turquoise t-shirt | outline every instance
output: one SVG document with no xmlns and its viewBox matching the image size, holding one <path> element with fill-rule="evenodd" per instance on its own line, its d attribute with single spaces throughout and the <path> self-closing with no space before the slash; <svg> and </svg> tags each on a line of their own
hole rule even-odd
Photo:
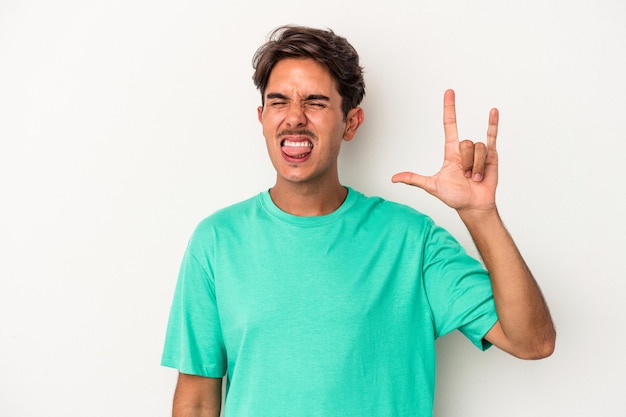
<svg viewBox="0 0 626 417">
<path fill-rule="evenodd" d="M 171 311 L 162 364 L 188 374 L 217 377 L 229 374 L 224 411 L 226 417 L 374 416 L 379 417 L 432 416 L 435 370 L 435 339 L 457 328 L 479 348 L 489 347 L 483 337 L 497 320 L 489 277 L 479 262 L 467 255 L 454 238 L 426 216 L 406 206 L 348 190 L 346 201 L 333 214 L 316 217 L 299 217 L 285 213 L 273 204 L 268 191 L 219 211 L 201 222 L 192 236 L 183 261 Z"/>
</svg>

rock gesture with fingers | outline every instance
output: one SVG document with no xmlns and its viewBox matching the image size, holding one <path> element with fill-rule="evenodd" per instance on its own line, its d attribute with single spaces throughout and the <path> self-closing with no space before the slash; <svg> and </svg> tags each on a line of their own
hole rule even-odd
<svg viewBox="0 0 626 417">
<path fill-rule="evenodd" d="M 495 193 L 498 177 L 498 157 L 496 147 L 496 140 L 499 114 L 496 108 L 490 110 L 486 145 L 482 142 L 474 142 L 470 140 L 459 141 L 456 119 L 455 100 L 455 94 L 453 90 L 447 90 L 444 95 L 444 104 L 443 119 L 445 138 L 444 162 L 439 172 L 432 176 L 425 176 L 410 172 L 402 172 L 393 176 L 392 181 L 415 186 L 423 189 L 458 211 L 473 210 L 486 210 L 495 209 Z"/>
<path fill-rule="evenodd" d="M 392 181 L 404 183 L 421 188 L 455 209 L 468 229 L 489 273 L 499 320 L 486 335 L 485 339 L 504 350 L 520 358 L 533 359 L 549 356 L 553 352 L 556 335 L 549 311 L 538 285 L 501 220 L 495 202 L 495 194 L 498 177 L 498 157 L 496 149 L 496 139 L 498 127 L 498 110 L 490 110 L 486 144 L 469 140 L 459 141 L 457 129 L 454 92 L 448 89 L 444 96 L 444 110 L 443 117 L 445 136 L 444 163 L 439 172 L 432 176 L 424 176 L 410 172 L 402 172 L 393 176 Z"/>
</svg>

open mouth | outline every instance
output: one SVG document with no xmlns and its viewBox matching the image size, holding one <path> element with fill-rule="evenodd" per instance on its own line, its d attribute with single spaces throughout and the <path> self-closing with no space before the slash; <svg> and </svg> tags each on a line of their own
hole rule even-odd
<svg viewBox="0 0 626 417">
<path fill-rule="evenodd" d="M 296 159 L 300 159 L 304 158 L 310 154 L 313 147 L 313 145 L 309 140 L 295 141 L 286 140 L 286 139 L 281 142 L 281 147 L 284 154 L 291 158 Z"/>
</svg>

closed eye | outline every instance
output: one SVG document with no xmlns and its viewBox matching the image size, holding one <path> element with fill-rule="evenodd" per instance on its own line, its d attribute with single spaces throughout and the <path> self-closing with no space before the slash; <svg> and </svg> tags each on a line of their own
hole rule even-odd
<svg viewBox="0 0 626 417">
<path fill-rule="evenodd" d="M 266 100 L 269 105 L 274 107 L 279 106 L 281 106 L 287 104 L 288 99 L 285 95 L 278 93 L 268 93 L 266 96 Z"/>
<path fill-rule="evenodd" d="M 310 95 L 305 98 L 305 104 L 309 107 L 320 109 L 326 108 L 327 107 L 329 102 L 330 102 L 330 98 L 324 95 L 320 95 L 314 94 L 316 95 Z"/>
</svg>

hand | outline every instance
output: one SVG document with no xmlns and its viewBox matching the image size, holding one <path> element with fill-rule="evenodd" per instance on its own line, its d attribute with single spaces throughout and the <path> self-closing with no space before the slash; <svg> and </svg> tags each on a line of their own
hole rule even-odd
<svg viewBox="0 0 626 417">
<path fill-rule="evenodd" d="M 498 177 L 498 157 L 496 149 L 496 142 L 499 114 L 496 108 L 490 110 L 486 145 L 481 142 L 473 142 L 469 140 L 459 141 L 456 122 L 455 95 L 453 90 L 446 90 L 444 97 L 444 106 L 443 119 L 445 138 L 444 162 L 439 172 L 432 176 L 424 176 L 410 172 L 398 173 L 392 177 L 392 182 L 400 182 L 421 188 L 433 195 L 449 206 L 459 211 L 468 210 L 487 210 L 495 208 L 495 193 Z"/>
</svg>

